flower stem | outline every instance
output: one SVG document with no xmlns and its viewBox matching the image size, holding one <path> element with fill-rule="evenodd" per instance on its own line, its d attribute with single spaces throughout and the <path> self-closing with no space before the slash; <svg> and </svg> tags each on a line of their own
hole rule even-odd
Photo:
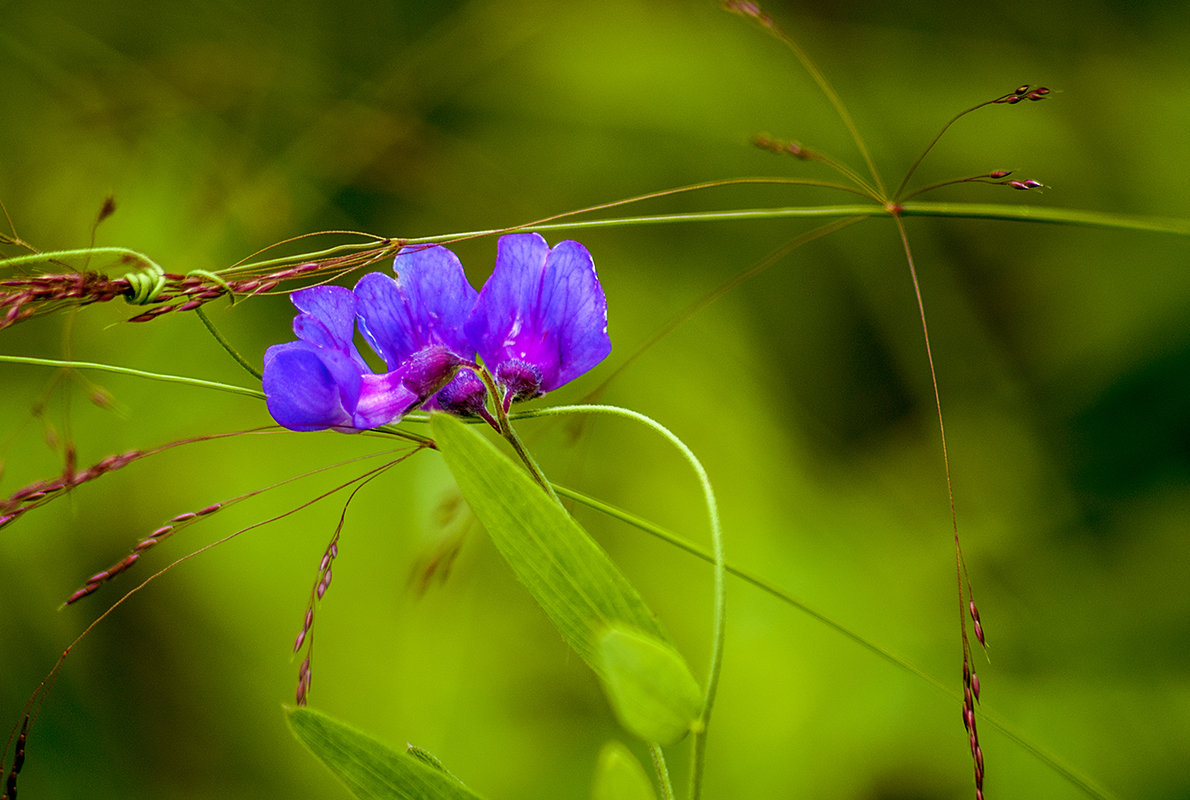
<svg viewBox="0 0 1190 800">
<path fill-rule="evenodd" d="M 703 706 L 699 718 L 693 727 L 692 738 L 691 780 L 689 791 L 690 800 L 696 800 L 700 797 L 702 778 L 705 765 L 706 731 L 716 695 L 721 670 L 725 632 L 726 596 L 726 564 L 721 526 L 715 496 L 705 469 L 687 445 L 667 428 L 644 414 L 616 406 L 593 405 L 560 406 L 517 414 L 518 418 L 524 418 L 579 413 L 601 413 L 624 417 L 645 425 L 666 438 L 682 455 L 694 470 L 702 488 L 710 524 L 715 577 L 713 618 L 712 649 Z"/>
<path fill-rule="evenodd" d="M 483 380 L 496 411 L 495 419 L 497 423 L 499 433 L 508 441 L 533 478 L 554 501 L 561 504 L 560 500 L 549 481 L 532 456 L 525 447 L 511 424 L 503 403 L 501 393 L 489 371 L 481 365 L 477 365 L 474 370 Z"/>
</svg>

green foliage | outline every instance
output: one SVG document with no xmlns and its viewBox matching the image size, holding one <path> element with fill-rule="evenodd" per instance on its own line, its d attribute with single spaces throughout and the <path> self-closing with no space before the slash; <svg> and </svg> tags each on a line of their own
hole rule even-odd
<svg viewBox="0 0 1190 800">
<path fill-rule="evenodd" d="M 605 687 L 614 710 L 625 728 L 645 741 L 669 745 L 676 743 L 688 733 L 698 717 L 702 704 L 701 690 L 685 662 L 672 646 L 661 640 L 613 625 L 599 637 L 600 660 L 605 678 Z"/>
<path fill-rule="evenodd" d="M 630 731 L 648 741 L 674 743 L 688 731 L 701 706 L 701 693 L 686 663 L 667 641 L 664 631 L 634 588 L 578 523 L 519 467 L 502 454 L 475 428 L 447 415 L 435 414 L 430 425 L 435 441 L 470 506 L 509 565 L 569 644 L 601 678 L 618 716 Z"/>
<path fill-rule="evenodd" d="M 294 735 L 348 787 L 359 800 L 480 800 L 480 795 L 469 790 L 444 770 L 429 764 L 424 754 L 414 755 L 396 751 L 328 715 L 311 709 L 295 707 L 288 710 L 288 722 Z"/>
<path fill-rule="evenodd" d="M 601 750 L 596 769 L 592 792 L 592 800 L 655 800 L 656 794 L 645 770 L 629 749 L 618 741 L 608 741 Z"/>
<path fill-rule="evenodd" d="M 978 666 L 989 716 L 1125 797 L 1187 797 L 1187 596 L 1169 567 L 1187 560 L 1187 242 L 1150 231 L 1183 230 L 1187 208 L 1186 12 L 1177 3 L 920 5 L 866 2 L 844 6 L 767 2 L 766 8 L 823 66 L 893 184 L 940 124 L 963 107 L 1027 79 L 1056 88 L 1044 105 L 989 109 L 955 127 L 917 174 L 922 183 L 1004 167 L 1047 183 L 1044 195 L 967 184 L 924 196 L 903 209 L 921 275 L 955 469 L 957 514 L 995 658 Z M 44 253 L 117 244 L 149 255 L 169 271 L 220 270 L 294 233 L 341 228 L 409 238 L 514 224 L 670 186 L 742 174 L 830 178 L 828 169 L 747 146 L 761 130 L 858 163 L 839 122 L 781 46 L 707 2 L 263 3 L 226 13 L 132 1 L 120 4 L 8 3 L 0 39 L 0 84 L 19 124 L 0 125 L 0 195 L 18 233 Z M 654 201 L 626 213 L 682 213 L 797 206 L 781 219 L 723 213 L 716 221 L 565 232 L 592 248 L 609 293 L 614 354 L 603 373 L 548 402 L 568 402 L 615 372 L 606 400 L 644 409 L 684 435 L 716 479 L 735 565 L 879 645 L 873 650 L 743 582 L 732 583 L 729 662 L 709 739 L 707 797 L 969 797 L 957 700 L 873 653 L 890 653 L 957 688 L 949 518 L 941 493 L 936 421 L 911 289 L 887 219 L 868 219 L 790 253 L 818 205 L 856 199 L 797 186 L 725 188 Z M 23 797 L 336 797 L 334 778 L 299 748 L 278 746 L 276 699 L 292 694 L 293 670 L 277 665 L 298 627 L 312 572 L 341 510 L 334 499 L 185 564 L 120 609 L 75 650 L 41 710 L 21 780 Z M 360 494 L 352 508 L 329 605 L 319 620 L 316 699 L 370 731 L 398 725 L 431 742 L 452 736 L 452 760 L 495 797 L 585 797 L 592 755 L 607 737 L 601 708 L 527 644 L 528 668 L 501 649 L 526 626 L 524 603 L 491 593 L 506 572 L 470 541 L 425 597 L 403 588 L 407 571 L 442 552 L 429 509 L 454 488 L 437 459 L 420 456 Z M 87 603 L 55 611 L 77 583 L 172 517 L 359 453 L 372 438 L 266 434 L 189 447 L 115 473 L 0 532 L 0 705 L 12 719 L 71 637 L 149 572 L 239 527 L 291 511 L 332 484 L 316 478 L 209 517 Z M 61 473 L 67 440 L 80 469 L 107 456 L 196 434 L 268 425 L 260 400 L 123 375 L 0 363 L 0 495 Z M 243 384 L 248 380 L 189 313 L 138 326 L 121 323 L 139 310 L 120 301 L 22 323 L 0 333 L 0 351 Z M 652 440 L 630 431 L 573 445 L 545 424 L 529 445 L 545 464 L 583 464 L 555 478 L 693 538 L 706 522 Z M 650 601 L 676 635 L 705 630 L 707 566 L 625 529 L 615 555 L 628 574 L 649 574 Z M 990 795 L 1072 800 L 1092 795 L 991 725 L 984 724 Z M 290 333 L 291 304 L 277 296 L 207 309 L 250 362 Z M 698 298 L 778 252 L 787 253 L 629 364 L 627 355 Z M 482 280 L 492 239 L 459 242 L 473 279 Z M 96 250 L 68 267 L 122 273 Z M 110 191 L 120 206 L 91 236 L 97 210 Z"/>
</svg>

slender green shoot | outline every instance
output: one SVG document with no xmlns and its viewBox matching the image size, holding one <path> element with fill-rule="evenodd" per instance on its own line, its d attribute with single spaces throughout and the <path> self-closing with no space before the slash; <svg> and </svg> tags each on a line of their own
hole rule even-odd
<svg viewBox="0 0 1190 800">
<path fill-rule="evenodd" d="M 650 743 L 649 750 L 658 780 L 661 796 L 660 800 L 674 800 L 675 796 L 663 750 L 659 744 Z"/>
<path fill-rule="evenodd" d="M 560 406 L 517 414 L 517 419 L 574 414 L 604 414 L 623 417 L 642 424 L 658 433 L 669 441 L 687 461 L 695 473 L 702 488 L 709 519 L 715 568 L 712 649 L 703 708 L 697 728 L 693 733 L 693 756 L 691 760 L 691 780 L 689 797 L 693 800 L 700 798 L 702 778 L 705 763 L 706 731 L 717 691 L 721 668 L 725 634 L 726 602 L 725 558 L 722 533 L 715 496 L 708 476 L 700 461 L 683 441 L 662 425 L 644 414 L 628 409 L 607 405 L 580 405 L 576 406 Z"/>
<path fill-rule="evenodd" d="M 118 247 L 90 247 L 28 254 L 21 256 L 0 259 L 0 268 L 17 269 L 55 262 L 65 262 L 75 259 L 82 259 L 86 261 L 98 257 L 110 256 L 123 264 L 134 264 L 140 268 L 161 269 L 154 261 L 147 256 L 131 249 Z"/>
<path fill-rule="evenodd" d="M 185 376 L 160 373 L 101 363 L 63 360 L 0 354 L 0 362 L 72 369 L 89 369 L 117 374 L 129 375 L 161 382 L 176 383 L 200 388 L 216 390 L 263 400 L 265 394 L 260 390 Z"/>
<path fill-rule="evenodd" d="M 262 380 L 262 374 L 252 366 L 220 332 L 211 321 L 201 307 L 194 308 L 194 310 L 202 323 L 225 351 L 246 371 L 258 381 Z"/>
</svg>

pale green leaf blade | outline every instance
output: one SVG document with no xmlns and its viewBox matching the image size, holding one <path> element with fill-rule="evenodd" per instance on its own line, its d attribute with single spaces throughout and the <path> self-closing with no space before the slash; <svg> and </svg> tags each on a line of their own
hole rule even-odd
<svg viewBox="0 0 1190 800">
<path fill-rule="evenodd" d="M 602 749 L 597 764 L 593 785 L 592 800 L 656 800 L 656 795 L 652 784 L 644 768 L 629 749 L 619 741 L 608 741 Z"/>
<path fill-rule="evenodd" d="M 669 745 L 681 740 L 698 722 L 703 701 L 701 689 L 680 654 L 666 642 L 639 632 L 619 627 L 610 627 L 600 637 L 600 656 L 604 666 L 604 686 L 614 712 L 625 729 L 646 741 Z"/>
<path fill-rule="evenodd" d="M 602 677 L 605 670 L 598 639 L 611 626 L 634 628 L 663 641 L 666 637 L 651 611 L 603 550 L 560 505 L 549 497 L 528 475 L 471 426 L 445 414 L 433 414 L 430 425 L 433 437 L 462 493 L 507 562 L 573 649 Z"/>
<path fill-rule="evenodd" d="M 480 796 L 471 791 L 447 773 L 403 752 L 396 751 L 349 726 L 322 713 L 306 708 L 297 707 L 288 709 L 288 722 L 295 736 L 339 778 L 359 800 L 481 800 Z"/>
</svg>

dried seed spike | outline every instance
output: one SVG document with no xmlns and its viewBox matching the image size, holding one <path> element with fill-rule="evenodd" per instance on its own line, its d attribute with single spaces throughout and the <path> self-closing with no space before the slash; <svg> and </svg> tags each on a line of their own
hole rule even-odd
<svg viewBox="0 0 1190 800">
<path fill-rule="evenodd" d="M 47 481 L 38 481 L 19 490 L 12 495 L 10 500 L 14 502 L 22 502 L 35 495 L 42 496 L 47 485 Z"/>
<path fill-rule="evenodd" d="M 1017 87 L 1013 94 L 1018 95 L 1023 95 L 1030 90 L 1030 85 L 1026 84 Z"/>
<path fill-rule="evenodd" d="M 133 553 L 128 555 L 117 564 L 115 570 L 114 568 L 111 573 L 116 574 L 122 572 L 133 566 L 140 557 L 139 553 Z"/>
<path fill-rule="evenodd" d="M 296 700 L 299 706 L 305 706 L 311 683 L 310 659 L 308 655 L 303 661 L 299 668 L 299 679 L 296 694 Z"/>
<path fill-rule="evenodd" d="M 296 638 L 293 650 L 295 654 L 301 650 L 308 632 L 308 628 L 303 628 Z"/>
<path fill-rule="evenodd" d="M 30 715 L 25 713 L 16 744 L 16 752 L 14 757 L 13 772 L 19 772 L 24 762 L 28 728 L 30 723 Z"/>
<path fill-rule="evenodd" d="M 134 449 L 118 455 L 114 458 L 110 468 L 115 469 L 121 468 L 133 461 L 140 458 L 146 454 L 143 451 Z"/>
<path fill-rule="evenodd" d="M 975 700 L 978 702 L 980 693 L 980 682 L 977 674 L 972 673 L 971 680 L 971 690 Z"/>
<path fill-rule="evenodd" d="M 158 540 L 154 538 L 150 537 L 137 543 L 134 548 L 135 551 L 140 552 L 144 551 L 158 544 Z"/>
<path fill-rule="evenodd" d="M 222 508 L 222 503 L 215 503 L 204 508 L 195 513 L 199 516 L 204 516 L 216 512 Z"/>
<path fill-rule="evenodd" d="M 321 600 L 329 587 L 332 577 L 332 571 L 328 568 L 317 586 L 316 593 L 319 600 Z"/>
<path fill-rule="evenodd" d="M 177 523 L 186 522 L 199 516 L 193 512 L 184 512 L 173 517 L 171 521 Z"/>
<path fill-rule="evenodd" d="M 976 621 L 973 625 L 975 635 L 977 639 L 983 647 L 987 647 L 984 631 L 980 622 Z"/>
<path fill-rule="evenodd" d="M 728 11 L 747 17 L 754 19 L 762 25 L 767 27 L 771 27 L 773 23 L 772 18 L 760 8 L 757 3 L 744 0 L 726 0 L 723 4 L 723 8 Z"/>
<path fill-rule="evenodd" d="M 995 170 L 987 175 L 988 178 L 995 179 L 1001 179 L 1011 175 L 1012 171 L 1010 170 Z"/>
<path fill-rule="evenodd" d="M 64 605 L 70 605 L 76 602 L 82 598 L 97 590 L 101 584 L 99 583 L 92 584 L 88 584 L 81 589 L 78 590 L 65 601 Z"/>
</svg>

